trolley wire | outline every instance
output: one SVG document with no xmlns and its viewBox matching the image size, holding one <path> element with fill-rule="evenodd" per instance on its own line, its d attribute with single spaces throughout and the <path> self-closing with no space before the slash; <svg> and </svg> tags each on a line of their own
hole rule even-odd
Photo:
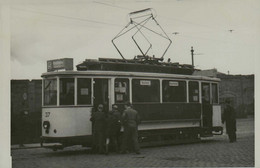
<svg viewBox="0 0 260 168">
<path fill-rule="evenodd" d="M 93 20 L 85 18 L 81 18 L 68 16 L 53 14 L 45 12 L 32 10 L 24 9 L 13 7 L 12 8 L 17 10 L 24 11 L 28 12 L 41 14 L 44 15 L 52 16 L 62 18 L 73 20 L 77 20 L 82 21 L 93 23 L 105 25 L 115 26 L 120 27 L 118 26 L 122 27 L 122 25 L 112 23 L 99 21 L 97 20 Z"/>
<path fill-rule="evenodd" d="M 164 18 L 168 20 L 172 20 L 188 24 L 196 25 L 197 26 L 211 28 L 220 30 L 224 31 L 223 30 L 227 31 L 225 30 L 227 29 L 223 29 L 218 27 L 210 26 L 203 24 L 201 24 L 193 22 L 182 20 L 177 18 L 169 17 L 160 15 L 156 15 L 163 18 Z M 93 2 L 95 3 L 108 6 L 122 9 L 130 11 L 134 11 L 135 9 L 128 8 L 116 5 L 114 5 L 106 3 L 95 1 Z"/>
<path fill-rule="evenodd" d="M 95 3 L 103 5 L 117 8 L 127 10 L 132 11 L 133 9 L 119 6 L 106 3 L 97 1 L 93 1 L 93 3 Z"/>
</svg>

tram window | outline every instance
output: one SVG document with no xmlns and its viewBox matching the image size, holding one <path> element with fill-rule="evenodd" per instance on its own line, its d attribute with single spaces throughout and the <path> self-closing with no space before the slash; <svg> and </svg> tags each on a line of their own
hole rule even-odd
<svg viewBox="0 0 260 168">
<path fill-rule="evenodd" d="M 122 79 L 119 78 L 115 79 L 115 103 L 123 103 L 129 101 L 129 80 L 127 79 Z"/>
<path fill-rule="evenodd" d="M 210 103 L 210 84 L 208 83 L 202 83 L 202 103 Z"/>
<path fill-rule="evenodd" d="M 213 103 L 218 103 L 218 89 L 217 84 L 212 84 L 212 99 Z"/>
<path fill-rule="evenodd" d="M 44 105 L 57 105 L 57 80 L 55 79 L 45 79 L 44 82 Z"/>
<path fill-rule="evenodd" d="M 132 82 L 132 88 L 133 102 L 159 102 L 160 100 L 160 85 L 159 80 L 155 80 L 139 79 L 133 79 Z"/>
<path fill-rule="evenodd" d="M 162 81 L 163 97 L 163 102 L 186 102 L 186 82 L 184 81 L 176 81 L 168 80 L 164 80 Z"/>
<path fill-rule="evenodd" d="M 74 105 L 74 78 L 61 78 L 60 81 L 60 105 Z"/>
<path fill-rule="evenodd" d="M 80 105 L 84 105 L 91 104 L 91 79 L 85 78 L 78 78 L 77 81 L 77 104 Z"/>
<path fill-rule="evenodd" d="M 190 81 L 189 84 L 189 102 L 199 102 L 199 84 L 198 82 Z"/>
</svg>

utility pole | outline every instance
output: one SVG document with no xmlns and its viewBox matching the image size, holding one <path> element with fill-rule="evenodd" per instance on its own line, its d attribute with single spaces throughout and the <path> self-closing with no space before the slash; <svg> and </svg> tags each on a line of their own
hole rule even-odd
<svg viewBox="0 0 260 168">
<path fill-rule="evenodd" d="M 196 53 L 194 54 L 194 50 L 192 45 L 191 49 L 191 53 L 192 61 L 192 65 L 194 68 L 194 55 L 199 55 L 203 55 L 203 53 Z"/>
<path fill-rule="evenodd" d="M 194 68 L 194 54 L 193 45 L 191 48 L 191 53 L 192 61 L 192 65 Z"/>
</svg>

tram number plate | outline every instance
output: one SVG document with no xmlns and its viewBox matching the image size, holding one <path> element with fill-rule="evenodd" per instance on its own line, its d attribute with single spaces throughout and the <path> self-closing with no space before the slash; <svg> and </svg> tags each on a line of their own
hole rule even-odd
<svg viewBox="0 0 260 168">
<path fill-rule="evenodd" d="M 50 116 L 50 112 L 45 112 L 45 117 L 49 117 Z"/>
</svg>

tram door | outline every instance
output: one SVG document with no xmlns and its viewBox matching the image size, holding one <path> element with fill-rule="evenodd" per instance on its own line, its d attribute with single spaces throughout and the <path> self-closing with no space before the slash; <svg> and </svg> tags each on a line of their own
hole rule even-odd
<svg viewBox="0 0 260 168">
<path fill-rule="evenodd" d="M 210 99 L 211 101 L 210 96 L 210 83 L 202 83 L 202 105 L 203 127 L 212 127 L 212 105 Z"/>
<path fill-rule="evenodd" d="M 103 104 L 105 112 L 106 111 L 109 109 L 109 101 L 108 97 L 109 92 L 108 87 L 108 79 L 98 78 L 94 78 L 94 108 L 97 109 L 97 107 L 99 104 Z"/>
</svg>

